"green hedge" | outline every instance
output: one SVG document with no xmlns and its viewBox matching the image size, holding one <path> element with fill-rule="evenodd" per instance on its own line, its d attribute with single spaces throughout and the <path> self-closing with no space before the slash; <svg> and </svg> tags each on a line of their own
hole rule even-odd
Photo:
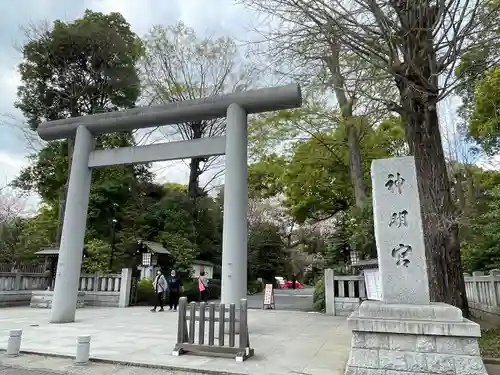
<svg viewBox="0 0 500 375">
<path fill-rule="evenodd" d="M 185 286 L 183 296 L 187 297 L 188 302 L 195 301 L 200 301 L 200 294 L 197 282 Z M 206 288 L 208 295 L 208 300 L 215 300 L 220 299 L 221 291 L 221 285 L 213 284 L 209 282 Z"/>
<path fill-rule="evenodd" d="M 220 288 L 221 284 L 221 280 L 219 279 L 209 279 L 208 281 L 208 285 L 218 285 Z"/>
<path fill-rule="evenodd" d="M 326 307 L 325 296 L 325 287 L 323 278 L 320 278 L 316 283 L 314 288 L 313 297 L 313 306 L 314 310 L 322 312 L 324 312 Z"/>
<path fill-rule="evenodd" d="M 139 305 L 154 305 L 156 297 L 152 286 L 152 280 L 150 279 L 143 279 L 138 283 L 137 290 L 137 302 L 135 302 Z"/>
<path fill-rule="evenodd" d="M 138 284 L 137 305 L 154 305 L 156 297 L 152 285 L 152 279 L 143 279 Z M 187 296 L 188 302 L 195 301 L 199 301 L 200 297 L 197 282 L 190 281 L 184 284 L 184 293 L 181 293 L 181 296 Z M 220 285 L 211 282 L 207 285 L 208 299 L 211 300 L 216 300 L 220 298 L 221 290 Z"/>
<path fill-rule="evenodd" d="M 265 286 L 261 281 L 258 280 L 248 281 L 247 291 L 249 295 L 260 293 L 263 291 Z"/>
</svg>

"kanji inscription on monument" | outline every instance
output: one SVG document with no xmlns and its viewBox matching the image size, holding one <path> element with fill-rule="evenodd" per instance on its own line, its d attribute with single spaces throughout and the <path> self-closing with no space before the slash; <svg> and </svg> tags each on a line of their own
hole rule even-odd
<svg viewBox="0 0 500 375">
<path fill-rule="evenodd" d="M 394 227 L 392 226 L 399 228 L 402 226 L 408 227 L 407 220 L 408 211 L 404 210 L 401 211 L 392 213 L 390 222 L 389 223 L 389 227 Z"/>
<path fill-rule="evenodd" d="M 381 297 L 383 302 L 394 303 L 428 304 L 430 302 L 421 214 L 416 175 L 414 157 L 397 157 L 399 158 L 382 159 L 373 161 L 371 169 L 373 193 L 373 203 L 375 230 L 381 285 Z"/>
<path fill-rule="evenodd" d="M 396 264 L 396 265 L 401 266 L 401 265 L 407 267 L 410 263 L 411 262 L 409 258 L 412 252 L 412 248 L 411 245 L 399 244 L 398 246 L 393 248 L 391 253 L 393 257 L 393 258 L 397 259 Z"/>
</svg>

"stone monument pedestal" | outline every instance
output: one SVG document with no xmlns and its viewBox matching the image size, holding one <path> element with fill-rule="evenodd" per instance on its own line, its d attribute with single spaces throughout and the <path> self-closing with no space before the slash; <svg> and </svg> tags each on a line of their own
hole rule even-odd
<svg viewBox="0 0 500 375">
<path fill-rule="evenodd" d="M 54 292 L 49 290 L 40 290 L 38 291 L 33 291 L 30 302 L 30 307 L 35 308 L 48 308 L 48 309 L 52 308 L 52 303 Z M 85 292 L 81 291 L 77 291 L 77 303 L 76 308 L 84 308 L 85 302 Z"/>
<path fill-rule="evenodd" d="M 463 318 L 461 310 L 453 306 L 442 303 L 432 303 L 428 305 L 406 304 L 392 304 L 376 301 L 365 301 L 348 319 L 348 324 L 353 333 L 350 353 L 345 375 L 395 375 L 412 374 L 416 375 L 439 374 L 462 375 L 487 375 L 479 350 L 478 339 L 481 333 L 479 325 Z"/>
</svg>

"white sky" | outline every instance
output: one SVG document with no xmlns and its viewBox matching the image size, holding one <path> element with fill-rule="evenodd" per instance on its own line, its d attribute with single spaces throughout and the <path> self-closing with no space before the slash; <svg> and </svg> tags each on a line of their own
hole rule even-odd
<svg viewBox="0 0 500 375">
<path fill-rule="evenodd" d="M 240 40 L 248 40 L 249 28 L 256 16 L 239 5 L 234 5 L 232 0 L 215 0 L 210 1 L 196 0 L 143 0 L 139 1 L 131 0 L 24 0 L 16 2 L 0 1 L 0 10 L 3 15 L 3 21 L 0 25 L 0 48 L 2 55 L 0 62 L 1 91 L 0 102 L 0 115 L 22 119 L 21 114 L 13 108 L 13 104 L 16 99 L 16 92 L 20 82 L 16 68 L 21 58 L 15 47 L 22 45 L 23 37 L 21 26 L 44 20 L 51 22 L 57 19 L 72 20 L 81 16 L 87 7 L 95 11 L 109 12 L 113 11 L 120 12 L 128 21 L 136 33 L 141 36 L 147 33 L 151 26 L 157 24 L 169 25 L 181 20 L 195 29 L 198 35 L 208 34 L 213 36 L 228 35 Z M 16 127 L 5 125 L 16 121 L 6 121 L 5 118 L 0 124 L 0 184 L 12 180 L 27 163 L 26 156 L 31 152 L 30 145 Z M 185 162 L 178 161 L 169 163 L 156 163 L 154 167 L 160 179 L 187 184 L 189 171 Z M 441 104 L 442 124 L 445 128 L 443 134 L 444 142 L 452 136 L 458 120 L 455 113 L 458 102 L 455 98 Z M 31 196 L 30 202 L 35 205 L 37 198 Z M 206 174 L 201 183 L 212 176 Z M 217 181 L 223 184 L 223 176 Z"/>
<path fill-rule="evenodd" d="M 72 20 L 81 16 L 86 8 L 107 13 L 112 11 L 119 12 L 124 16 L 138 35 L 144 36 L 154 24 L 169 25 L 182 20 L 200 35 L 243 37 L 252 15 L 240 6 L 233 5 L 231 0 L 217 0 L 217 7 L 202 0 L 171 0 L 167 1 L 155 0 L 76 0 L 68 2 L 61 0 L 24 0 L 20 2 L 0 2 L 0 10 L 3 14 L 3 22 L 0 26 L 0 48 L 2 55 L 0 62 L 0 71 L 2 94 L 0 98 L 0 113 L 2 120 L 0 127 L 0 184 L 11 181 L 28 162 L 26 157 L 32 150 L 21 131 L 11 124 L 22 122 L 22 115 L 12 106 L 16 99 L 17 88 L 20 84 L 20 78 L 16 66 L 22 59 L 16 47 L 22 45 L 24 36 L 20 26 L 45 20 L 51 22 L 57 19 Z M 155 163 L 152 169 L 158 172 L 159 179 L 187 184 L 189 173 L 185 160 L 166 163 Z M 35 196 L 30 199 L 32 205 L 38 200 Z M 202 175 L 202 182 L 210 177 Z M 223 183 L 223 175 L 219 182 Z"/>
</svg>

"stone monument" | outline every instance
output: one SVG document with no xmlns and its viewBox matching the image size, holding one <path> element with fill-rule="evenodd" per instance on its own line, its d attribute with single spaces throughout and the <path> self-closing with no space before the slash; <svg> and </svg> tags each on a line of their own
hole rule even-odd
<svg viewBox="0 0 500 375">
<path fill-rule="evenodd" d="M 448 304 L 430 302 L 423 232 L 414 158 L 409 156 L 373 161 L 371 168 L 375 230 L 381 285 L 381 301 L 365 301 L 348 319 L 348 324 L 353 333 L 350 354 L 345 375 L 388 375 L 419 374 L 487 375 L 480 355 L 477 338 L 481 336 L 479 325 L 463 318 L 461 310 Z"/>
</svg>

